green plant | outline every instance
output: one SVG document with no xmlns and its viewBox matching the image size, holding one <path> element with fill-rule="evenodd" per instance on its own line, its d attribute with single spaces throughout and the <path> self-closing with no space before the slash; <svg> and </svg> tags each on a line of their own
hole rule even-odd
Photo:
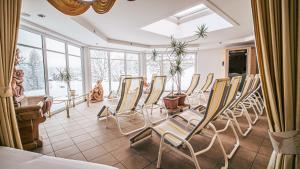
<svg viewBox="0 0 300 169">
<path fill-rule="evenodd" d="M 171 77 L 173 82 L 172 85 L 172 94 L 173 96 L 174 87 L 174 83 L 176 83 L 177 87 L 177 94 L 181 94 L 181 78 L 183 71 L 182 64 L 184 57 L 185 56 L 187 52 L 187 48 L 189 44 L 190 43 L 199 39 L 207 37 L 208 27 L 204 24 L 197 27 L 197 31 L 195 31 L 194 39 L 187 41 L 181 41 L 176 39 L 172 36 L 171 35 L 170 48 L 171 50 L 168 55 L 169 60 L 170 64 L 170 68 L 169 73 Z M 158 54 L 155 48 L 152 52 L 152 58 L 155 58 Z"/>
<path fill-rule="evenodd" d="M 70 85 L 70 81 L 72 80 L 72 76 L 69 70 L 67 69 L 65 69 L 57 68 L 58 74 L 56 74 L 56 78 L 57 80 L 65 82 L 67 85 L 69 90 L 71 90 Z"/>
</svg>

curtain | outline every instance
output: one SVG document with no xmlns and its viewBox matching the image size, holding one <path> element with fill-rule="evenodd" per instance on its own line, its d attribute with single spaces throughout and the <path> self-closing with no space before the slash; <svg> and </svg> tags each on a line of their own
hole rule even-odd
<svg viewBox="0 0 300 169">
<path fill-rule="evenodd" d="M 262 86 L 269 126 L 269 132 L 274 150 L 271 156 L 268 167 L 270 169 L 293 169 L 300 168 L 300 100 L 300 20 L 300 4 L 299 0 L 252 0 L 252 10 L 257 51 L 257 57 L 260 69 Z"/>
<path fill-rule="evenodd" d="M 15 57 L 17 37 L 20 17 L 21 4 L 21 0 L 0 0 L 0 145 L 16 148 L 22 149 L 22 146 L 17 123 L 16 116 L 13 103 L 12 94 L 11 84 L 13 68 Z"/>
<path fill-rule="evenodd" d="M 103 14 L 107 12 L 111 9 L 114 4 L 116 0 L 95 0 L 91 1 L 75 0 L 48 0 L 48 2 L 58 10 L 67 15 L 75 16 L 83 13 L 89 9 L 91 5 L 95 12 L 96 12 L 100 14 Z"/>
</svg>

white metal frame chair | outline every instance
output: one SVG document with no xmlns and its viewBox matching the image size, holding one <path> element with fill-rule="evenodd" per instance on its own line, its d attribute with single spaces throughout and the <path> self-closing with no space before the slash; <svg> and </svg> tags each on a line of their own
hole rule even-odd
<svg viewBox="0 0 300 169">
<path fill-rule="evenodd" d="M 199 84 L 200 78 L 200 74 L 194 74 L 192 77 L 191 83 L 189 87 L 188 88 L 185 93 L 186 93 L 187 97 L 187 100 L 189 104 L 191 103 L 191 99 L 195 98 L 192 96 L 192 95 L 195 90 Z"/>
<path fill-rule="evenodd" d="M 108 100 L 104 100 L 104 105 L 101 109 L 97 116 L 99 117 L 97 118 L 105 117 L 106 119 L 106 125 L 107 127 L 109 117 L 113 118 L 116 122 L 119 130 L 123 135 L 127 135 L 140 130 L 146 127 L 147 123 L 143 113 L 136 110 L 136 105 L 137 107 L 138 102 L 141 97 L 143 89 L 143 78 L 141 77 L 127 77 L 122 80 L 122 82 L 121 95 L 116 105 L 114 101 Z M 122 129 L 119 118 L 122 117 L 127 117 L 131 118 L 136 116 L 139 113 L 143 117 L 144 123 L 143 127 L 127 132 L 124 132 Z"/>
<path fill-rule="evenodd" d="M 209 73 L 206 78 L 206 79 L 205 83 L 199 91 L 197 88 L 195 92 L 194 92 L 197 97 L 198 95 L 200 99 L 202 96 L 205 101 L 206 103 L 207 101 L 207 97 L 206 99 L 205 93 L 209 88 L 211 85 L 213 81 L 214 75 L 214 73 Z"/>
<path fill-rule="evenodd" d="M 239 132 L 242 136 L 247 136 L 252 129 L 252 124 L 250 116 L 246 107 L 243 102 L 243 101 L 248 95 L 249 91 L 250 91 L 253 80 L 253 75 L 248 75 L 245 80 L 243 86 L 240 96 L 224 111 L 224 114 L 232 120 L 237 128 Z M 242 129 L 238 121 L 237 122 L 237 118 L 240 118 L 244 116 L 246 118 L 248 125 L 247 129 L 244 132 Z"/>
<path fill-rule="evenodd" d="M 166 83 L 166 76 L 153 76 L 152 79 L 150 87 L 150 90 L 148 95 L 140 107 L 143 113 L 145 109 L 148 119 L 148 121 L 152 124 L 154 124 L 164 120 L 168 118 L 168 113 L 164 105 L 157 104 L 162 95 L 164 91 Z M 164 109 L 166 113 L 166 117 L 160 120 L 154 122 L 152 122 L 149 114 L 153 115 L 152 114 L 154 109 L 158 109 L 156 108 L 163 109 Z M 151 109 L 150 112 L 149 111 L 149 109 Z"/>
<path fill-rule="evenodd" d="M 231 80 L 229 89 L 225 100 L 224 101 L 224 105 L 222 109 L 219 113 L 215 118 L 213 123 L 218 120 L 226 120 L 225 125 L 222 129 L 219 129 L 215 130 L 219 133 L 222 133 L 228 130 L 229 126 L 232 131 L 234 135 L 235 139 L 235 143 L 232 149 L 227 155 L 228 159 L 231 159 L 232 157 L 235 153 L 240 145 L 240 143 L 239 138 L 235 129 L 233 125 L 232 119 L 226 114 L 222 114 L 234 101 L 241 82 L 242 78 L 241 76 L 236 76 L 231 79 Z M 204 115 L 200 113 L 207 109 L 203 106 L 200 112 L 195 113 L 194 111 L 186 111 L 177 115 L 188 122 L 188 125 L 195 125 L 202 120 L 204 116 Z"/>
<path fill-rule="evenodd" d="M 262 115 L 263 113 L 264 106 L 264 102 L 259 92 L 261 86 L 260 85 L 260 78 L 259 74 L 256 74 L 254 78 L 253 84 L 251 90 L 251 92 L 247 98 L 245 99 L 244 103 L 246 106 L 246 108 L 252 108 L 254 112 L 256 117 L 253 121 L 254 122 L 256 122 L 258 118 L 258 115 Z"/>
<path fill-rule="evenodd" d="M 212 121 L 222 108 L 224 100 L 224 97 L 226 97 L 229 79 L 225 78 L 223 79 L 217 79 L 211 92 L 210 95 L 207 108 L 203 118 L 197 125 L 192 128 L 187 128 L 189 127 L 183 125 L 176 120 L 177 116 L 173 116 L 167 120 L 154 127 L 149 127 L 139 133 L 130 139 L 131 144 L 132 146 L 137 143 L 147 138 L 151 137 L 153 131 L 159 135 L 161 139 L 158 157 L 157 168 L 160 168 L 163 150 L 166 148 L 169 148 L 174 151 L 188 159 L 192 161 L 195 165 L 197 169 L 201 169 L 199 163 L 197 159 L 197 156 L 206 152 L 210 150 L 216 141 L 218 142 L 222 152 L 225 164 L 222 168 L 224 169 L 228 168 L 228 159 L 224 148 L 216 130 L 215 126 L 210 123 Z M 201 134 L 211 137 L 211 141 L 207 147 L 199 151 L 195 152 L 192 146 L 189 142 L 194 135 Z M 189 155 L 179 150 L 182 148 L 187 148 L 190 153 Z M 213 133 L 207 131 L 208 128 L 212 129 Z M 192 110 L 186 110 L 189 111 L 194 111 Z"/>
<path fill-rule="evenodd" d="M 108 97 L 108 98 L 113 99 L 117 99 L 121 96 L 121 92 L 123 79 L 125 79 L 127 77 L 133 77 L 130 75 L 120 75 L 119 80 L 118 89 L 115 91 L 111 91 Z"/>
</svg>

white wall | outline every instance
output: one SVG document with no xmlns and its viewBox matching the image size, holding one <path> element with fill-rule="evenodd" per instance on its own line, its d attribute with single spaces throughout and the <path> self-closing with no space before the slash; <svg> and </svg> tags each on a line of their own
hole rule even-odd
<svg viewBox="0 0 300 169">
<path fill-rule="evenodd" d="M 211 72 L 214 73 L 214 79 L 219 78 L 225 77 L 225 68 L 222 64 L 223 60 L 224 62 L 225 54 L 225 49 L 223 48 L 216 48 L 212 49 L 208 49 L 202 50 L 197 51 L 197 60 L 196 58 L 197 65 L 197 73 L 199 73 L 201 74 L 200 85 L 204 83 L 206 79 L 207 74 Z"/>
</svg>

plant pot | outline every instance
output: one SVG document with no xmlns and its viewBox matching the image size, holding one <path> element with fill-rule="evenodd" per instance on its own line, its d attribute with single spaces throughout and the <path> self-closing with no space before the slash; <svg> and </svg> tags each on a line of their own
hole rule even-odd
<svg viewBox="0 0 300 169">
<path fill-rule="evenodd" d="M 165 105 L 167 109 L 177 109 L 178 105 L 178 101 L 179 99 L 178 97 L 174 97 L 166 96 L 167 97 L 163 97 L 163 100 Z"/>
<path fill-rule="evenodd" d="M 69 96 L 76 96 L 76 90 L 69 90 L 68 92 Z"/>
<path fill-rule="evenodd" d="M 179 94 L 175 94 L 175 96 L 179 98 L 178 101 L 178 106 L 184 106 L 185 104 L 185 99 L 187 95 L 183 93 Z"/>
</svg>

